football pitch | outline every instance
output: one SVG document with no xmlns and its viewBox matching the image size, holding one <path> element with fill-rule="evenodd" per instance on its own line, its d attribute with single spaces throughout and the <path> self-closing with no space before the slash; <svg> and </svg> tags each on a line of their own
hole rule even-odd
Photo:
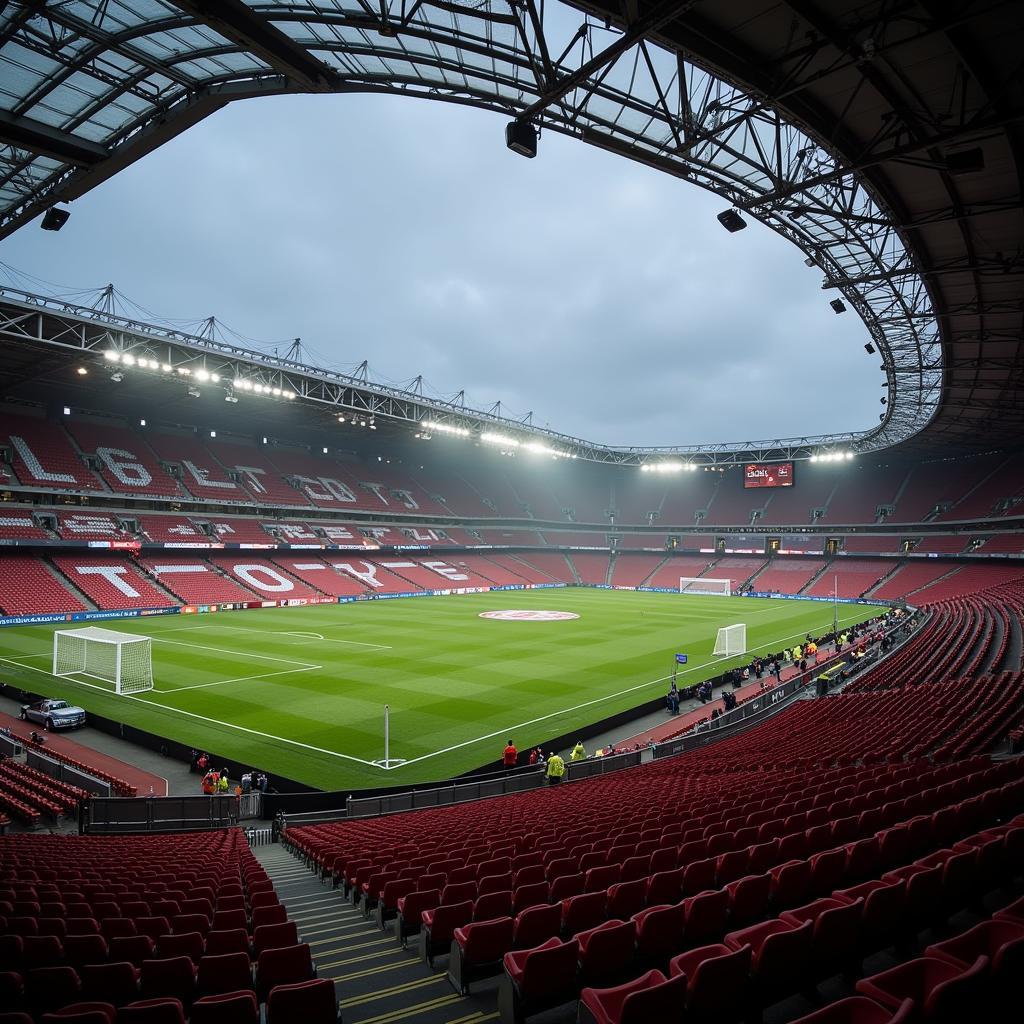
<svg viewBox="0 0 1024 1024">
<path fill-rule="evenodd" d="M 687 653 L 690 662 L 679 670 L 679 686 L 689 685 L 757 653 L 773 651 L 831 628 L 833 608 L 828 602 L 735 598 L 571 588 L 461 595 L 99 622 L 108 628 L 152 637 L 154 690 L 120 697 L 101 681 L 85 678 L 55 678 L 50 674 L 53 630 L 70 625 L 5 628 L 0 633 L 0 678 L 27 690 L 72 701 L 91 711 L 267 771 L 323 789 L 353 789 L 441 780 L 497 759 L 510 735 L 521 750 L 666 693 L 675 653 Z M 718 627 L 746 622 L 748 656 L 728 661 L 711 657 Z M 579 616 L 551 621 L 481 618 L 481 613 L 505 610 L 556 611 Z M 383 705 L 391 706 L 391 757 L 405 763 L 387 770 L 372 763 L 383 758 Z M 852 624 L 873 614 L 869 606 L 839 605 L 840 624 Z"/>
</svg>

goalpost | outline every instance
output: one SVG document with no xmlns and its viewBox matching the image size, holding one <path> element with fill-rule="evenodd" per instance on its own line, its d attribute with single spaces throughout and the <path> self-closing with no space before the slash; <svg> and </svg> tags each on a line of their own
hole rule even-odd
<svg viewBox="0 0 1024 1024">
<path fill-rule="evenodd" d="M 52 675 L 57 676 L 85 675 L 114 685 L 114 692 L 120 695 L 153 689 L 151 654 L 151 638 L 97 627 L 88 627 L 74 630 L 59 630 L 54 633 L 53 662 Z"/>
<path fill-rule="evenodd" d="M 746 623 L 739 623 L 718 629 L 713 655 L 727 657 L 746 654 Z"/>
<path fill-rule="evenodd" d="M 700 578 L 679 577 L 679 593 L 724 596 L 731 596 L 731 579 Z"/>
</svg>

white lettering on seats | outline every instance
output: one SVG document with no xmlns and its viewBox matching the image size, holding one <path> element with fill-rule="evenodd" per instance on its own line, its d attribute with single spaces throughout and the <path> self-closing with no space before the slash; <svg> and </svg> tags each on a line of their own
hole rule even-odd
<svg viewBox="0 0 1024 1024">
<path fill-rule="evenodd" d="M 127 574 L 127 568 L 119 566 L 76 566 L 75 571 L 82 576 L 94 575 L 101 576 L 124 595 L 130 598 L 137 598 L 141 596 L 126 580 L 121 578 Z"/>
<path fill-rule="evenodd" d="M 410 528 L 407 532 L 410 538 L 417 541 L 439 541 L 443 539 L 439 536 L 437 532 L 431 529 L 423 530 L 416 528 Z"/>
<path fill-rule="evenodd" d="M 95 454 L 100 458 L 109 472 L 121 483 L 128 486 L 145 486 L 152 482 L 152 474 L 138 461 L 138 457 L 133 453 L 123 449 L 106 447 L 98 447 Z"/>
<path fill-rule="evenodd" d="M 321 477 L 313 478 L 298 476 L 295 481 L 304 492 L 314 501 L 336 501 L 344 503 L 354 503 L 358 500 L 355 495 L 347 485 L 333 478 Z"/>
<path fill-rule="evenodd" d="M 410 492 L 400 489 L 392 491 L 393 496 L 397 498 L 403 506 L 411 510 L 419 510 L 420 507 Z"/>
<path fill-rule="evenodd" d="M 302 524 L 274 523 L 276 524 L 261 524 L 265 529 L 268 525 L 273 527 L 278 530 L 282 538 L 286 538 L 292 540 L 307 540 L 316 541 L 318 538 L 316 534 L 306 526 Z"/>
<path fill-rule="evenodd" d="M 119 528 L 114 520 L 108 516 L 84 514 L 74 514 L 60 517 L 60 529 L 75 534 L 97 533 L 114 536 L 120 533 Z"/>
<path fill-rule="evenodd" d="M 361 486 L 372 493 L 380 502 L 386 506 L 390 504 L 384 492 L 383 485 L 371 482 L 361 482 Z"/>
<path fill-rule="evenodd" d="M 277 571 L 269 566 L 257 564 L 240 564 L 231 566 L 233 572 L 245 582 L 258 590 L 271 593 L 284 593 L 294 590 L 294 583 Z M 256 574 L 262 574 L 270 580 L 256 579 Z"/>
<path fill-rule="evenodd" d="M 204 487 L 237 490 L 236 484 L 232 481 L 228 480 L 214 480 L 210 478 L 213 469 L 203 468 L 198 466 L 188 460 L 184 460 L 183 465 L 199 486 Z"/>
<path fill-rule="evenodd" d="M 19 436 L 11 434 L 10 439 L 13 446 L 34 478 L 41 481 L 69 483 L 76 483 L 76 478 L 75 474 L 61 473 L 52 473 L 44 469 L 42 465 L 25 440 Z"/>
<path fill-rule="evenodd" d="M 36 526 L 30 517 L 0 517 L 0 527 L 32 527 Z"/>
<path fill-rule="evenodd" d="M 182 524 L 175 524 L 167 528 L 167 532 L 172 535 L 193 537 L 198 536 L 202 537 L 206 536 L 193 524 L 180 523 Z"/>
<path fill-rule="evenodd" d="M 325 525 L 323 528 L 326 539 L 334 542 L 346 540 L 357 540 L 355 536 L 348 527 L 333 525 Z"/>
<path fill-rule="evenodd" d="M 233 467 L 246 478 L 246 482 L 251 490 L 257 493 L 262 494 L 267 493 L 267 489 L 259 479 L 259 477 L 265 475 L 266 470 L 256 467 L 239 466 Z"/>
<path fill-rule="evenodd" d="M 210 571 L 207 566 L 200 564 L 173 564 L 171 565 L 157 565 L 152 567 L 151 571 L 157 576 L 167 574 L 193 574 L 206 573 Z"/>
<path fill-rule="evenodd" d="M 369 562 L 361 561 L 357 563 L 364 567 L 363 571 L 357 570 L 353 564 L 342 562 L 331 562 L 334 568 L 347 573 L 366 585 L 378 589 L 383 588 L 384 583 L 377 578 L 377 567 Z"/>
<path fill-rule="evenodd" d="M 470 577 L 456 568 L 441 561 L 422 561 L 422 566 L 450 580 L 457 581 L 466 581 Z"/>
</svg>

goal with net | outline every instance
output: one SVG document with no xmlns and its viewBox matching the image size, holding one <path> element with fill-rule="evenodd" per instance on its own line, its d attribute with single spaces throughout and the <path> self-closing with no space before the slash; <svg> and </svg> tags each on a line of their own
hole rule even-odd
<svg viewBox="0 0 1024 1024">
<path fill-rule="evenodd" d="M 727 657 L 746 654 L 746 623 L 739 623 L 718 629 L 713 655 Z"/>
<path fill-rule="evenodd" d="M 731 596 L 731 579 L 700 578 L 679 577 L 679 593 L 724 596 Z"/>
<path fill-rule="evenodd" d="M 59 630 L 54 633 L 53 662 L 52 675 L 64 677 L 80 675 L 90 677 L 112 685 L 116 694 L 130 694 L 153 689 L 151 650 L 151 638 L 97 627 L 87 627 L 73 630 Z"/>
</svg>

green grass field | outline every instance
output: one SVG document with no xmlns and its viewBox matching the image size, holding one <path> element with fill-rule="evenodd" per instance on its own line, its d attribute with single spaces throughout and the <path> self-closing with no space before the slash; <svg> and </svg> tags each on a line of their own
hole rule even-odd
<svg viewBox="0 0 1024 1024">
<path fill-rule="evenodd" d="M 749 652 L 776 650 L 805 636 L 831 629 L 833 606 L 824 602 L 730 598 L 570 588 L 315 606 L 296 608 L 109 621 L 100 626 L 152 636 L 154 691 L 120 698 L 92 679 L 55 679 L 49 672 L 54 626 L 20 627 L 0 631 L 0 669 L 6 682 L 48 695 L 67 698 L 94 712 L 325 789 L 360 788 L 443 779 L 496 759 L 510 735 L 521 749 L 665 694 L 675 652 L 686 652 L 690 659 L 679 685 L 696 682 L 729 664 L 710 657 L 718 627 L 746 621 Z M 504 609 L 549 609 L 576 613 L 580 618 L 554 622 L 483 620 L 479 613 Z M 383 757 L 383 705 L 391 706 L 391 756 L 407 763 L 387 771 L 371 763 Z M 849 624 L 869 616 L 869 608 L 840 605 L 840 622 Z"/>
</svg>

